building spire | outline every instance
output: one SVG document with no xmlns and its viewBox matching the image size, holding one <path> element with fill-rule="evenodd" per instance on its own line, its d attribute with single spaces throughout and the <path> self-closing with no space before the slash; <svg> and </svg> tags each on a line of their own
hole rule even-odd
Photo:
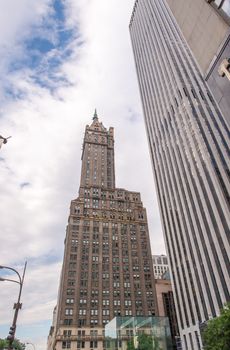
<svg viewBox="0 0 230 350">
<path fill-rule="evenodd" d="M 93 120 L 98 119 L 97 111 L 95 107 L 95 110 Z"/>
</svg>

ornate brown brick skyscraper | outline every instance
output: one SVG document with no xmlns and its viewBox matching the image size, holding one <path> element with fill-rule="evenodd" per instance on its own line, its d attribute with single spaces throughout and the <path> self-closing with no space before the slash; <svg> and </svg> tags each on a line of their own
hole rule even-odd
<svg viewBox="0 0 230 350">
<path fill-rule="evenodd" d="M 69 219 L 66 233 L 64 258 L 57 307 L 48 342 L 48 350 L 68 348 L 75 349 L 104 349 L 103 330 L 105 324 L 117 315 L 155 315 L 157 311 L 154 280 L 146 211 L 141 202 L 140 193 L 129 191 L 115 187 L 114 150 L 114 139 L 113 128 L 106 129 L 99 121 L 95 110 L 92 126 L 86 126 L 83 147 L 81 181 L 78 198 L 71 202 Z"/>
</svg>

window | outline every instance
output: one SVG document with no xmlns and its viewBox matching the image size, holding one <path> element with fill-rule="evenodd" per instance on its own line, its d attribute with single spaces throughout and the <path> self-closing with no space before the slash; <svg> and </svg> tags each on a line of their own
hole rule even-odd
<svg viewBox="0 0 230 350">
<path fill-rule="evenodd" d="M 93 287 L 98 287 L 99 285 L 99 284 L 98 280 L 92 280 L 91 285 Z"/>
<path fill-rule="evenodd" d="M 80 291 L 80 295 L 81 297 L 85 296 L 86 298 L 87 294 L 87 290 L 81 289 Z"/>
<path fill-rule="evenodd" d="M 71 341 L 69 340 L 65 341 L 63 341 L 62 344 L 62 349 L 70 349 L 71 347 Z"/>
<path fill-rule="evenodd" d="M 140 300 L 136 300 L 135 303 L 137 307 L 141 307 L 142 305 L 142 301 Z"/>
<path fill-rule="evenodd" d="M 81 327 L 86 325 L 86 319 L 79 319 L 78 322 L 78 326 Z"/>
<path fill-rule="evenodd" d="M 71 254 L 70 257 L 71 260 L 77 260 L 77 255 L 75 254 Z"/>
<path fill-rule="evenodd" d="M 64 325 L 72 325 L 73 321 L 72 319 L 64 319 Z"/>
<path fill-rule="evenodd" d="M 70 337 L 72 332 L 71 330 L 64 330 L 63 333 L 64 337 Z"/>
<path fill-rule="evenodd" d="M 74 299 L 72 298 L 67 298 L 66 300 L 66 304 L 73 304 L 74 303 Z"/>
<path fill-rule="evenodd" d="M 141 310 L 136 310 L 136 315 L 138 316 L 142 316 L 143 315 L 143 311 Z"/>
<path fill-rule="evenodd" d="M 119 274 L 115 273 L 113 275 L 113 280 L 119 280 L 120 276 Z"/>
<path fill-rule="evenodd" d="M 90 341 L 90 348 L 94 348 L 92 349 L 97 348 L 98 344 L 97 341 Z"/>
<path fill-rule="evenodd" d="M 77 347 L 78 349 L 85 348 L 85 341 L 77 341 Z"/>
<path fill-rule="evenodd" d="M 75 280 L 68 280 L 68 286 L 74 286 L 75 284 Z"/>
<path fill-rule="evenodd" d="M 125 310 L 125 315 L 127 316 L 128 315 L 132 315 L 132 310 Z"/>
<path fill-rule="evenodd" d="M 103 316 L 109 316 L 109 309 L 103 309 L 102 312 Z"/>
<path fill-rule="evenodd" d="M 98 333 L 98 331 L 96 330 L 90 330 L 90 336 L 93 337 L 97 337 Z"/>
<path fill-rule="evenodd" d="M 97 316 L 98 314 L 98 310 L 96 309 L 92 309 L 91 312 L 92 317 L 93 316 Z"/>
<path fill-rule="evenodd" d="M 95 296 L 98 296 L 98 292 L 99 294 L 98 290 L 93 290 L 92 289 L 91 294 L 93 297 Z"/>
<path fill-rule="evenodd" d="M 91 306 L 94 307 L 98 305 L 98 300 L 96 299 L 92 299 L 91 302 Z"/>
<path fill-rule="evenodd" d="M 97 325 L 98 324 L 98 320 L 96 319 L 91 319 L 90 322 L 91 326 Z"/>
<path fill-rule="evenodd" d="M 78 337 L 84 337 L 85 335 L 85 330 L 78 330 Z"/>
<path fill-rule="evenodd" d="M 78 242 L 78 240 L 76 239 L 72 239 L 71 242 L 71 246 L 77 246 Z"/>
<path fill-rule="evenodd" d="M 99 274 L 97 273 L 99 272 L 92 272 L 92 279 L 95 279 L 93 280 L 98 279 Z"/>
<path fill-rule="evenodd" d="M 120 286 L 120 283 L 118 282 L 114 282 L 113 285 L 115 288 Z"/>
<path fill-rule="evenodd" d="M 116 310 L 115 308 L 114 312 L 114 316 L 116 316 L 119 315 L 117 316 L 121 315 L 121 311 L 120 310 Z"/>
<path fill-rule="evenodd" d="M 67 309 L 69 308 L 65 309 L 65 315 L 73 315 L 73 309 Z"/>
<path fill-rule="evenodd" d="M 131 295 L 131 291 L 129 290 L 125 290 L 124 293 L 125 297 L 130 297 Z"/>
<path fill-rule="evenodd" d="M 109 321 L 109 319 L 103 319 L 102 323 L 103 321 L 103 325 L 107 324 Z"/>
<path fill-rule="evenodd" d="M 74 289 L 67 289 L 67 295 L 73 295 L 74 293 Z"/>
<path fill-rule="evenodd" d="M 86 309 L 79 309 L 79 315 L 86 315 Z"/>
<path fill-rule="evenodd" d="M 87 287 L 87 280 L 81 280 L 80 283 L 81 286 L 83 287 Z"/>
<path fill-rule="evenodd" d="M 103 292 L 103 296 L 108 296 L 109 294 L 109 290 L 103 290 L 102 294 Z"/>
<path fill-rule="evenodd" d="M 69 269 L 72 270 L 76 269 L 76 263 L 74 262 L 75 263 L 70 262 L 69 265 Z"/>
</svg>

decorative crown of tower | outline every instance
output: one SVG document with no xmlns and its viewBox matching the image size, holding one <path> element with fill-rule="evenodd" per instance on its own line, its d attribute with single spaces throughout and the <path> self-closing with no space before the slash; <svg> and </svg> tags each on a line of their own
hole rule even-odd
<svg viewBox="0 0 230 350">
<path fill-rule="evenodd" d="M 95 107 L 94 117 L 93 115 L 93 120 L 98 120 L 98 117 L 96 108 Z"/>
</svg>

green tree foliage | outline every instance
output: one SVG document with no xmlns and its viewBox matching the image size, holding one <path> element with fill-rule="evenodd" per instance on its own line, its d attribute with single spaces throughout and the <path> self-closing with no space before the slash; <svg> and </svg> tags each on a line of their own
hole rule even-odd
<svg viewBox="0 0 230 350">
<path fill-rule="evenodd" d="M 6 340 L 2 339 L 0 339 L 0 348 L 1 350 L 7 347 Z"/>
<path fill-rule="evenodd" d="M 127 350 L 137 350 L 135 348 L 133 339 L 127 342 Z"/>
<path fill-rule="evenodd" d="M 229 350 L 230 348 L 230 303 L 228 303 L 221 311 L 221 312 L 220 316 L 208 321 L 207 325 L 202 333 L 203 344 L 205 350 Z"/>
<path fill-rule="evenodd" d="M 137 342 L 134 342 L 134 339 L 129 340 L 127 343 L 127 350 L 163 350 L 159 347 L 159 343 L 157 338 L 152 336 L 148 334 L 143 333 L 138 335 Z"/>
<path fill-rule="evenodd" d="M 153 344 L 153 340 L 152 336 L 144 333 L 138 336 L 138 350 L 154 350 Z"/>
<path fill-rule="evenodd" d="M 18 350 L 24 350 L 25 348 L 25 344 L 20 342 L 18 339 L 15 339 L 12 345 L 13 347 L 13 349 Z M 8 340 L 4 339 L 0 339 L 0 350 L 7 349 L 8 349 L 8 344 L 9 346 Z"/>
</svg>

